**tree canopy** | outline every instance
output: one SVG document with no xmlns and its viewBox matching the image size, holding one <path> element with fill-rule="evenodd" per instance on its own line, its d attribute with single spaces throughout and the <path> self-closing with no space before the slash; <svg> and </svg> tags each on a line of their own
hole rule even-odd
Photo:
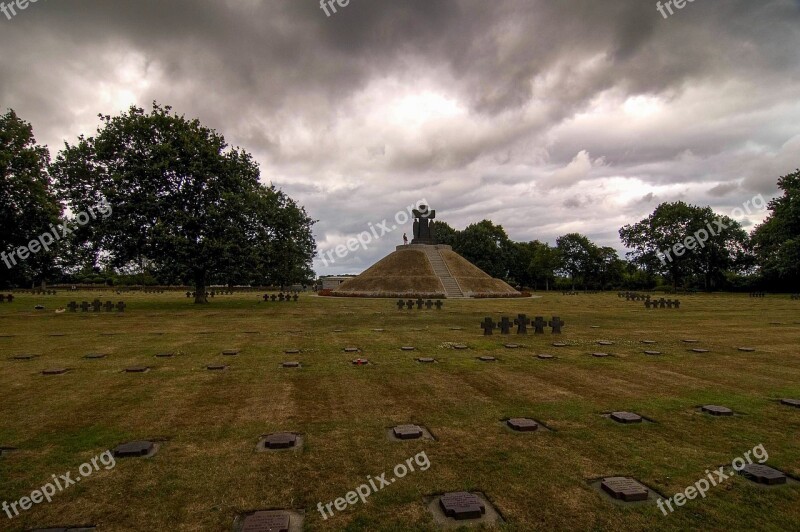
<svg viewBox="0 0 800 532">
<path fill-rule="evenodd" d="M 41 249 L 23 260 L 9 255 L 21 247 L 27 247 L 41 235 L 51 231 L 51 224 L 57 224 L 62 210 L 52 186 L 47 169 L 49 162 L 49 152 L 47 148 L 36 143 L 31 125 L 18 117 L 12 109 L 0 117 L 0 251 L 5 252 L 0 268 L 0 288 L 28 282 L 44 280 L 55 267 L 55 244 L 49 250 Z"/>
<path fill-rule="evenodd" d="M 260 184 L 258 166 L 246 151 L 228 146 L 223 136 L 193 120 L 172 113 L 171 108 L 154 104 L 151 113 L 135 107 L 117 117 L 101 116 L 102 126 L 93 137 L 80 136 L 76 144 L 66 146 L 58 156 L 51 169 L 61 195 L 75 212 L 103 202 L 113 206 L 114 215 L 91 224 L 81 236 L 92 246 L 96 259 L 118 268 L 129 266 L 154 273 L 157 278 L 194 283 L 197 303 L 205 302 L 206 288 L 210 282 L 224 283 L 269 282 L 281 285 L 309 280 L 315 245 L 311 231 L 313 223 L 302 207 L 273 186 Z"/>
</svg>

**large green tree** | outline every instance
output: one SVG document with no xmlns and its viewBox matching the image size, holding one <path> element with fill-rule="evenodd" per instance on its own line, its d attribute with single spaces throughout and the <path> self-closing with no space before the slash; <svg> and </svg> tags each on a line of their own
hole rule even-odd
<svg viewBox="0 0 800 532">
<path fill-rule="evenodd" d="M 37 238 L 46 233 L 51 234 L 51 224 L 57 225 L 62 209 L 56 197 L 47 169 L 49 162 L 49 153 L 47 147 L 38 145 L 34 137 L 32 126 L 20 118 L 12 109 L 0 117 L 0 252 L 4 252 L 0 266 L 0 287 L 43 281 L 55 273 L 55 255 L 53 249 L 57 244 L 54 237 L 43 238 L 44 244 Z M 19 248 L 24 248 L 22 252 L 24 258 L 20 258 Z"/>
<path fill-rule="evenodd" d="M 719 216 L 709 207 L 699 207 L 680 202 L 660 204 L 649 217 L 635 224 L 625 226 L 618 231 L 623 244 L 632 250 L 627 254 L 632 261 L 649 271 L 664 275 L 671 279 L 675 288 L 693 277 L 697 278 L 705 289 L 712 290 L 724 281 L 726 272 L 743 270 L 749 262 L 747 252 L 748 236 L 739 223 L 727 216 Z"/>
<path fill-rule="evenodd" d="M 205 292 L 209 283 L 266 282 L 282 285 L 304 281 L 312 276 L 311 263 L 316 248 L 311 231 L 313 223 L 302 207 L 273 186 L 266 187 L 259 182 L 259 168 L 247 152 L 228 146 L 223 136 L 193 120 L 174 114 L 170 107 L 154 104 L 150 113 L 135 107 L 117 117 L 101 116 L 102 124 L 94 137 L 80 137 L 75 145 L 67 144 L 51 168 L 61 194 L 74 211 L 82 210 L 105 201 L 113 208 L 113 214 L 86 227 L 82 237 L 93 245 L 97 257 L 118 268 L 134 266 L 141 271 L 153 272 L 157 278 L 178 279 L 195 285 L 196 303 L 206 303 Z"/>
<path fill-rule="evenodd" d="M 597 247 L 584 235 L 577 233 L 570 233 L 557 238 L 556 243 L 560 259 L 560 272 L 570 278 L 573 291 L 577 283 L 581 281 L 585 287 L 594 273 L 596 268 L 596 263 Z"/>
<path fill-rule="evenodd" d="M 545 286 L 545 290 L 549 290 L 551 284 L 555 279 L 557 270 L 561 263 L 561 257 L 558 249 L 550 246 L 548 243 L 543 243 L 537 240 L 529 243 L 532 249 L 532 256 L 528 268 L 530 277 L 532 280 L 535 289 L 538 282 L 543 282 Z"/>
<path fill-rule="evenodd" d="M 763 275 L 771 283 L 784 289 L 795 291 L 800 290 L 800 169 L 793 173 L 779 178 L 778 185 L 783 191 L 783 195 L 770 201 L 769 206 L 770 214 L 764 222 L 755 229 L 752 238 L 752 244 Z"/>
<path fill-rule="evenodd" d="M 511 257 L 513 245 L 502 226 L 493 224 L 490 220 L 484 220 L 478 223 L 467 226 L 464 230 L 457 233 L 453 245 L 454 250 L 492 277 L 502 279 L 508 279 L 509 269 L 508 265 Z"/>
</svg>

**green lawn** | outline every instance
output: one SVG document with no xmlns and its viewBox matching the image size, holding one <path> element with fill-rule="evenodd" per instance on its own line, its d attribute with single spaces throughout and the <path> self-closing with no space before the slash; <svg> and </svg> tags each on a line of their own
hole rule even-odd
<svg viewBox="0 0 800 532">
<path fill-rule="evenodd" d="M 681 310 L 649 310 L 611 294 L 568 296 L 554 294 L 527 300 L 447 301 L 443 310 L 398 311 L 393 300 L 336 299 L 304 295 L 298 303 L 261 303 L 256 293 L 219 297 L 200 309 L 180 295 L 22 295 L 0 309 L 0 341 L 0 445 L 19 449 L 0 458 L 0 501 L 16 501 L 51 480 L 121 443 L 141 439 L 164 440 L 156 457 L 119 460 L 113 469 L 98 472 L 11 520 L 0 512 L 0 530 L 25 530 L 37 527 L 92 524 L 102 531 L 231 530 L 236 516 L 246 511 L 275 508 L 305 509 L 307 530 L 437 530 L 423 500 L 425 496 L 461 490 L 484 492 L 505 520 L 507 530 L 687 530 L 786 530 L 800 527 L 800 484 L 767 490 L 737 476 L 665 517 L 654 504 L 624 507 L 598 494 L 588 483 L 604 476 L 632 476 L 668 498 L 761 443 L 769 454 L 768 464 L 800 478 L 800 409 L 783 406 L 776 399 L 800 396 L 800 303 L 780 295 L 757 301 L 741 295 L 684 295 Z M 424 450 L 431 468 L 415 472 L 325 521 L 316 509 Z M 563 318 L 566 348 L 552 348 L 553 336 L 481 336 L 480 320 L 521 313 Z M 128 303 L 125 314 L 54 314 L 53 307 L 98 296 Z M 275 431 L 301 432 L 305 441 L 301 452 L 255 453 L 260 436 Z M 391 442 L 385 429 L 404 422 L 425 425 L 436 441 Z M 516 435 L 502 427 L 502 418 L 531 416 L 553 430 Z M 600 414 L 618 410 L 635 411 L 655 422 L 636 426 L 618 425 Z M 698 405 L 727 405 L 738 414 L 730 419 L 699 414 Z M 359 346 L 372 364 L 354 368 L 342 347 Z M 684 338 L 697 338 L 709 354 L 690 354 Z M 44 377 L 40 371 L 58 366 L 73 369 L 66 375 Z M 152 365 L 149 374 L 123 374 L 124 367 Z M 231 367 L 225 372 L 208 372 L 205 365 L 226 361 Z M 438 364 L 424 366 L 413 361 L 418 356 L 436 357 Z M 9 360 L 22 352 L 42 355 L 31 361 Z M 280 369 L 286 360 L 301 360 L 303 369 Z M 105 360 L 84 360 L 90 352 L 108 352 Z M 475 357 L 486 354 L 500 358 L 496 363 L 478 362 Z M 174 350 L 176 358 L 156 360 L 155 353 Z M 616 356 L 597 359 L 588 354 L 601 349 Z M 240 348 L 238 357 L 222 357 L 221 350 Z M 449 342 L 468 344 L 468 351 L 451 350 Z M 524 345 L 515 351 L 502 347 L 508 340 Z M 645 348 L 664 352 L 659 358 L 642 354 Z M 555 353 L 556 360 L 538 360 L 538 353 Z M 284 355 L 287 348 L 302 348 L 301 355 Z M 614 346 L 598 347 L 596 340 L 613 340 Z M 416 346 L 416 353 L 399 351 L 402 345 Z M 37 302 L 49 307 L 45 312 L 32 311 Z M 754 353 L 739 352 L 741 345 L 757 348 Z M 642 339 L 657 340 L 655 347 L 641 345 Z"/>
</svg>

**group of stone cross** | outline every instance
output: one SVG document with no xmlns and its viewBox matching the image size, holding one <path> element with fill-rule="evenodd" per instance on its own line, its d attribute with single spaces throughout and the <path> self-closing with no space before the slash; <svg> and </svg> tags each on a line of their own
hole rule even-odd
<svg viewBox="0 0 800 532">
<path fill-rule="evenodd" d="M 511 333 L 511 329 L 516 325 L 516 334 L 524 335 L 528 334 L 528 326 L 532 325 L 534 329 L 534 334 L 544 334 L 544 329 L 548 327 L 552 328 L 552 334 L 561 334 L 561 328 L 566 324 L 557 316 L 553 316 L 549 322 L 542 317 L 538 316 L 532 321 L 524 314 L 520 314 L 512 321 L 509 317 L 503 316 L 498 323 L 494 322 L 491 317 L 487 317 L 481 322 L 480 326 L 484 331 L 484 335 L 488 336 L 492 335 L 494 330 L 499 328 L 501 334 L 507 335 Z"/>
<path fill-rule="evenodd" d="M 164 293 L 164 290 L 162 289 L 157 290 L 155 289 L 144 289 L 142 292 L 146 294 L 160 294 Z"/>
<path fill-rule="evenodd" d="M 97 314 L 103 310 L 106 312 L 111 312 L 116 309 L 116 310 L 121 313 L 125 312 L 126 304 L 120 300 L 116 305 L 110 301 L 102 302 L 96 299 L 91 303 L 83 301 L 79 306 L 76 301 L 72 301 L 67 305 L 67 309 L 71 312 L 77 312 L 78 308 L 80 308 L 82 312 L 89 312 L 90 309 Z"/>
<path fill-rule="evenodd" d="M 800 294 L 791 294 L 791 300 L 800 300 Z"/>
<path fill-rule="evenodd" d="M 208 292 L 208 291 L 204 293 L 206 298 L 211 297 L 213 298 L 217 295 L 230 295 L 234 292 L 228 291 L 214 291 Z M 196 297 L 196 292 L 190 292 L 186 291 L 186 297 L 189 298 Z M 150 292 L 153 293 L 163 293 L 163 291 L 159 292 Z"/>
<path fill-rule="evenodd" d="M 671 308 L 680 309 L 680 300 L 665 300 L 663 297 L 659 300 L 650 300 L 648 295 L 648 299 L 644 301 L 645 308 Z"/>
<path fill-rule="evenodd" d="M 292 295 L 288 293 L 286 294 L 280 293 L 276 295 L 264 294 L 263 297 L 264 302 L 274 302 L 278 301 L 280 302 L 287 301 L 292 301 L 297 302 L 299 299 L 299 295 L 296 293 Z"/>
<path fill-rule="evenodd" d="M 13 302 L 14 298 L 15 297 L 11 294 L 5 295 L 0 294 L 0 303 L 7 301 L 10 303 Z"/>
<path fill-rule="evenodd" d="M 57 292 L 54 290 L 49 290 L 35 289 L 30 291 L 31 294 L 36 295 L 56 295 Z"/>
<path fill-rule="evenodd" d="M 618 295 L 619 298 L 625 297 L 626 301 L 649 301 L 652 297 L 649 295 L 644 295 L 634 292 L 619 292 Z"/>
<path fill-rule="evenodd" d="M 764 298 L 766 295 L 766 293 L 764 292 L 751 292 L 750 294 L 750 298 Z"/>
<path fill-rule="evenodd" d="M 576 291 L 562 291 L 562 295 L 578 295 L 578 292 Z"/>
<path fill-rule="evenodd" d="M 431 310 L 435 306 L 437 310 L 441 310 L 443 306 L 443 302 L 439 300 L 434 301 L 430 299 L 426 301 L 420 298 L 415 301 L 410 299 L 406 301 L 402 300 L 398 300 L 396 304 L 399 311 L 405 308 L 410 310 L 414 309 L 415 304 L 417 309 L 422 310 L 424 305 L 425 309 Z"/>
</svg>

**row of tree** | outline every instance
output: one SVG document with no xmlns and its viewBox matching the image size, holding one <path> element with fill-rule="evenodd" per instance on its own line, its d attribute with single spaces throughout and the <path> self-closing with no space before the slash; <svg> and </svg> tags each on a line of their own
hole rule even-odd
<svg viewBox="0 0 800 532">
<path fill-rule="evenodd" d="M 555 246 L 539 241 L 513 242 L 501 226 L 485 220 L 458 231 L 442 221 L 433 222 L 438 242 L 451 245 L 454 250 L 494 277 L 503 279 L 516 286 L 537 289 L 548 289 L 554 286 L 560 289 L 647 289 L 665 285 L 670 288 L 712 290 L 728 289 L 749 290 L 800 291 L 800 170 L 779 179 L 778 185 L 784 194 L 768 203 L 769 217 L 749 235 L 736 220 L 717 214 L 709 207 L 699 207 L 682 202 L 664 203 L 658 206 L 651 215 L 637 223 L 622 227 L 619 231 L 621 241 L 630 250 L 623 260 L 614 248 L 597 245 L 584 235 L 572 233 L 557 237 Z"/>
<path fill-rule="evenodd" d="M 154 103 L 151 113 L 135 107 L 118 117 L 100 116 L 101 126 L 94 137 L 80 136 L 75 144 L 67 144 L 52 163 L 47 148 L 36 143 L 31 125 L 11 111 L 0 117 L 0 251 L 5 251 L 0 269 L 0 288 L 67 280 L 82 273 L 108 271 L 151 278 L 162 284 L 194 284 L 198 303 L 203 303 L 208 284 L 286 285 L 307 282 L 315 278 L 311 266 L 316 247 L 312 233 L 313 221 L 299 204 L 275 187 L 261 185 L 259 167 L 245 150 L 229 147 L 222 135 Z M 107 205 L 110 215 L 93 218 L 90 223 L 61 226 L 66 208 L 74 215 L 95 211 L 98 205 Z M 45 249 L 40 245 L 47 233 L 60 237 Z"/>
</svg>

